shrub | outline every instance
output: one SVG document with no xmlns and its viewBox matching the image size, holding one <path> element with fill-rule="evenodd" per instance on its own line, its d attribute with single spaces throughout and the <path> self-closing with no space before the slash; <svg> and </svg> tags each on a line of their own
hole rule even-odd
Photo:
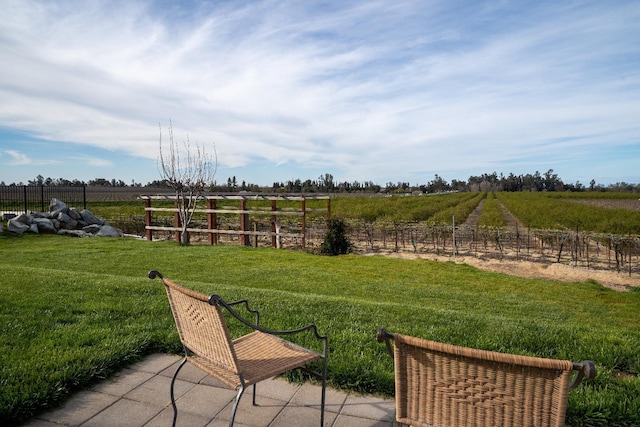
<svg viewBox="0 0 640 427">
<path fill-rule="evenodd" d="M 336 218 L 328 220 L 327 225 L 327 231 L 321 244 L 320 251 L 322 254 L 331 255 L 338 255 L 350 253 L 353 246 L 346 236 L 347 232 L 347 227 L 345 223 L 342 219 L 334 219 Z"/>
</svg>

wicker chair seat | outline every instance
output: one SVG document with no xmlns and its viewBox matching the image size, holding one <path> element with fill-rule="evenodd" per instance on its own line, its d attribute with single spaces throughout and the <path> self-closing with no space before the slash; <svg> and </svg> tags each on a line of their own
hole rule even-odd
<svg viewBox="0 0 640 427">
<path fill-rule="evenodd" d="M 304 348 L 278 337 L 258 331 L 256 331 L 233 341 L 239 366 L 245 381 L 245 385 L 251 385 L 283 373 L 322 358 L 322 355 Z"/>
<path fill-rule="evenodd" d="M 233 341 L 238 366 L 246 387 L 276 376 L 321 358 L 322 355 L 275 336 L 258 331 L 255 331 Z M 222 366 L 214 360 L 194 354 L 187 357 L 189 361 L 210 375 L 219 380 L 231 388 L 236 389 L 241 387 L 240 376 L 231 372 L 227 366 Z"/>
</svg>

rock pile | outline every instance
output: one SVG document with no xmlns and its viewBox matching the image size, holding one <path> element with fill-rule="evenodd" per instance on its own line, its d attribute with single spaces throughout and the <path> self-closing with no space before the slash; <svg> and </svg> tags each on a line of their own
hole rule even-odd
<svg viewBox="0 0 640 427">
<path fill-rule="evenodd" d="M 80 211 L 74 208 L 69 208 L 65 203 L 54 198 L 49 207 L 49 212 L 43 213 L 38 213 L 22 214 L 8 220 L 7 227 L 8 231 L 19 233 L 29 232 L 40 233 L 53 233 L 63 235 L 69 235 L 77 237 L 123 237 L 122 231 L 111 226 L 104 220 L 96 217 L 88 210 L 84 209 Z"/>
</svg>

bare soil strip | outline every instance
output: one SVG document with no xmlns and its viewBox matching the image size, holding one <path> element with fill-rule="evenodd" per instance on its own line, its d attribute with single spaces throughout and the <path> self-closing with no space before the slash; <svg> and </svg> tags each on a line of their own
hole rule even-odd
<svg viewBox="0 0 640 427">
<path fill-rule="evenodd" d="M 545 279 L 564 282 L 582 282 L 593 280 L 606 287 L 619 291 L 627 291 L 634 287 L 640 287 L 640 277 L 632 276 L 622 272 L 596 270 L 570 266 L 559 263 L 546 263 L 540 262 L 504 260 L 467 256 L 463 257 L 459 256 L 441 255 L 422 253 L 418 254 L 403 252 L 389 252 L 376 252 L 375 255 L 383 255 L 396 258 L 411 259 L 426 259 L 445 262 L 454 262 L 460 264 L 466 264 L 482 270 L 506 274 L 518 277 L 540 279 Z M 374 253 L 369 253 L 368 255 L 374 255 Z"/>
</svg>

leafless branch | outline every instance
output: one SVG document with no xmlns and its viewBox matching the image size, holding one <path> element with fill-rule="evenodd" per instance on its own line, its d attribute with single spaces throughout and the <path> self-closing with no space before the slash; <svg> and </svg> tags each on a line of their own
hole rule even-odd
<svg viewBox="0 0 640 427">
<path fill-rule="evenodd" d="M 196 142 L 192 144 L 188 137 L 183 143 L 184 149 L 182 154 L 175 140 L 171 120 L 168 131 L 169 136 L 168 153 L 163 150 L 162 129 L 160 125 L 159 151 L 158 168 L 162 179 L 166 181 L 167 185 L 175 191 L 182 230 L 181 243 L 187 244 L 187 229 L 193 217 L 198 200 L 212 183 L 216 173 L 218 164 L 214 145 L 214 153 L 212 157 L 206 153 L 205 148 Z"/>
</svg>

